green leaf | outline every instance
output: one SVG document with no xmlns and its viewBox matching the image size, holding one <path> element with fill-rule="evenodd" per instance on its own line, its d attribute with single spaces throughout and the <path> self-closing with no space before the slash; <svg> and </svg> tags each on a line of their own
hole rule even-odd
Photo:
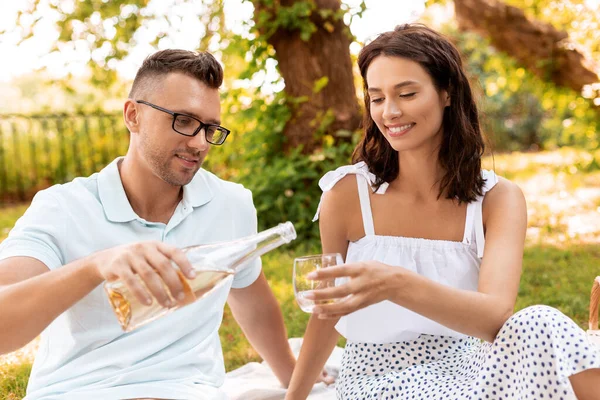
<svg viewBox="0 0 600 400">
<path fill-rule="evenodd" d="M 328 76 L 324 76 L 319 79 L 315 81 L 313 88 L 313 93 L 317 94 L 318 93 L 324 88 L 328 85 L 329 81 L 329 77 Z"/>
</svg>

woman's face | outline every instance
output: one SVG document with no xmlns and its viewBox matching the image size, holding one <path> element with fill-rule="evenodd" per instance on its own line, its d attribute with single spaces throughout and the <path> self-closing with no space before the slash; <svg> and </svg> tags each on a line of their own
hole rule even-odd
<svg viewBox="0 0 600 400">
<path fill-rule="evenodd" d="M 391 56 L 378 56 L 369 65 L 366 75 L 367 86 L 370 99 L 370 114 L 375 123 L 393 148 L 397 151 L 403 151 L 420 148 L 424 146 L 435 148 L 441 144 L 442 124 L 444 108 L 450 105 L 450 100 L 446 91 L 438 92 L 429 74 L 416 62 L 404 58 Z"/>
</svg>

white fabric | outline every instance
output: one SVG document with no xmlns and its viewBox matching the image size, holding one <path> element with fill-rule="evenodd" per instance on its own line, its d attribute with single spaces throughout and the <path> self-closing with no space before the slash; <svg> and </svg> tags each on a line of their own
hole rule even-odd
<svg viewBox="0 0 600 400">
<path fill-rule="evenodd" d="M 332 189 L 336 183 L 348 174 L 358 174 L 364 177 L 368 181 L 372 188 L 374 193 L 380 194 L 384 194 L 390 184 L 384 182 L 376 191 L 373 185 L 376 179 L 375 175 L 369 172 L 365 162 L 360 162 L 356 164 L 343 166 L 328 172 L 320 179 L 318 184 L 324 193 Z M 317 220 L 320 212 L 321 200 L 318 205 L 316 213 L 313 219 L 313 222 Z"/>
<path fill-rule="evenodd" d="M 529 400 L 550 399 L 573 400 L 577 399 L 569 380 L 570 376 L 592 368 L 600 368 L 600 353 L 577 324 L 559 311 L 548 306 L 538 305 L 525 308 L 509 318 L 500 329 L 492 344 L 473 337 L 458 339 L 439 336 L 421 335 L 417 340 L 399 343 L 347 343 L 344 352 L 340 374 L 336 382 L 336 391 L 339 399 L 392 399 L 447 400 L 483 399 L 496 400 Z"/>
<path fill-rule="evenodd" d="M 227 373 L 225 382 L 222 388 L 230 400 L 277 400 L 284 399 L 286 390 L 282 388 L 279 382 L 267 364 L 253 362 L 245 365 L 233 371 Z M 327 386 L 323 383 L 314 384 L 314 386 L 307 400 L 336 400 L 335 384 Z M 335 378 L 339 373 L 343 351 L 341 347 L 336 347 L 327 361 L 325 367 L 325 369 L 329 375 Z M 293 338 L 289 340 L 291 349 L 297 358 L 302 344 L 302 338 Z"/>
<path fill-rule="evenodd" d="M 465 226 L 465 236 L 462 242 L 366 234 L 363 238 L 349 244 L 346 260 L 347 263 L 369 260 L 375 260 L 390 265 L 408 269 L 439 283 L 464 290 L 477 290 L 479 271 L 485 242 L 481 215 L 481 204 L 485 194 L 498 182 L 494 172 L 483 170 L 482 175 L 486 182 L 483 188 L 483 195 L 468 205 Z M 440 335 L 459 337 L 465 336 L 425 317 L 389 301 L 383 301 L 360 310 L 341 318 L 335 328 L 351 342 L 384 343 L 414 340 L 421 334 Z M 354 165 L 341 167 L 332 173 L 327 173 L 318 183 L 325 192 L 329 190 L 341 179 L 348 174 L 359 174 L 367 179 L 371 184 L 375 180 L 365 163 L 359 163 Z M 363 214 L 363 220 L 372 218 L 370 208 L 361 206 Z M 385 189 L 374 193 L 385 194 Z"/>
<path fill-rule="evenodd" d="M 208 297 L 128 333 L 123 332 L 111 308 L 101 285 L 53 321 L 43 332 L 29 382 L 26 400 L 53 399 L 110 399 L 143 398 L 218 399 L 223 393 L 218 389 L 225 377 L 223 358 L 218 332 L 230 287 L 243 288 L 254 282 L 260 274 L 261 265 L 259 260 L 240 272 L 230 281 Z M 102 249 L 133 242 L 151 240 L 162 241 L 179 247 L 234 239 L 256 233 L 257 221 L 251 193 L 240 185 L 223 181 L 202 169 L 184 189 L 183 198 L 168 224 L 148 222 L 136 215 L 126 197 L 117 167 L 118 158 L 99 173 L 39 192 L 26 212 L 0 247 L 0 259 L 18 256 L 28 256 L 41 260 L 51 271 Z"/>
<path fill-rule="evenodd" d="M 356 176 L 362 216 L 365 235 L 369 236 L 375 234 L 374 228 L 374 224 L 371 210 L 371 206 L 369 196 L 368 184 L 366 180 L 359 173 Z"/>
</svg>

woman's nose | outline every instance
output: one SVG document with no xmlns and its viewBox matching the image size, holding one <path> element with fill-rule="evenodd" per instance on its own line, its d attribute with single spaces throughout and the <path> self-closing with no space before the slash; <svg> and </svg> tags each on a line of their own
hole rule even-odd
<svg viewBox="0 0 600 400">
<path fill-rule="evenodd" d="M 397 103 L 393 101 L 388 101 L 384 104 L 384 108 L 382 116 L 384 120 L 389 121 L 391 121 L 398 118 L 403 115 L 401 109 Z"/>
</svg>

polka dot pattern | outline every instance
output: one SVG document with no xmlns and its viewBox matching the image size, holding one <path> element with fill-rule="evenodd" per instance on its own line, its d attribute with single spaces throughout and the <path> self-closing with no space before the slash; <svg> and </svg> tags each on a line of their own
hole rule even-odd
<svg viewBox="0 0 600 400">
<path fill-rule="evenodd" d="M 529 399 L 555 399 L 560 400 L 575 399 L 568 377 L 573 374 L 592 368 L 600 368 L 600 351 L 589 342 L 584 331 L 558 310 L 545 306 L 532 306 L 515 314 L 506 322 L 493 343 L 487 343 L 471 337 L 462 339 L 445 336 L 422 335 L 414 341 L 381 344 L 348 342 L 345 349 L 340 374 L 336 386 L 338 399 L 441 399 L 445 400 L 482 399 L 524 400 Z"/>
</svg>

